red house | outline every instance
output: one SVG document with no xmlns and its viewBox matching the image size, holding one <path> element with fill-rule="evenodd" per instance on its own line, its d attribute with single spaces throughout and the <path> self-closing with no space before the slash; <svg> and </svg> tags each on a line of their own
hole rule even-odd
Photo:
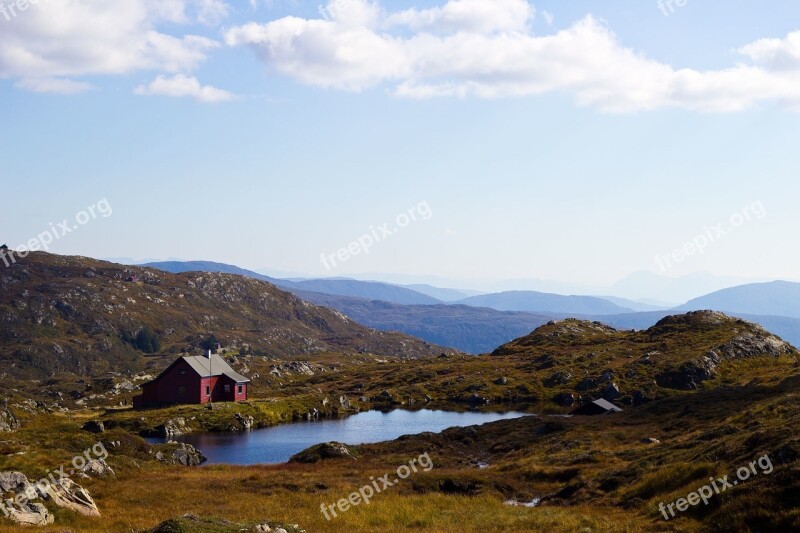
<svg viewBox="0 0 800 533">
<path fill-rule="evenodd" d="M 184 356 L 176 360 L 155 379 L 142 385 L 143 394 L 134 398 L 134 408 L 145 408 L 179 404 L 205 404 L 211 402 L 237 402 L 247 400 L 247 388 L 250 380 L 235 372 L 221 356 L 210 353 L 206 356 Z"/>
</svg>

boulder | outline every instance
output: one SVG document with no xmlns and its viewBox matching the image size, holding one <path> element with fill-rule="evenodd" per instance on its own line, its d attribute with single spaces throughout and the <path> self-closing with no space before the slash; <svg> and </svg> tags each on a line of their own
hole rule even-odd
<svg viewBox="0 0 800 533">
<path fill-rule="evenodd" d="M 620 388 L 614 382 L 610 382 L 603 390 L 602 395 L 603 398 L 609 401 L 611 401 L 621 396 Z"/>
<path fill-rule="evenodd" d="M 557 372 L 552 375 L 543 381 L 544 385 L 548 387 L 562 386 L 567 384 L 573 377 L 571 373 L 567 372 Z"/>
<path fill-rule="evenodd" d="M 0 493 L 11 492 L 19 493 L 23 492 L 31 485 L 26 476 L 20 472 L 0 472 Z"/>
<path fill-rule="evenodd" d="M 254 417 L 248 415 L 246 416 L 239 413 L 235 413 L 234 417 L 238 423 L 241 429 L 247 431 L 251 430 L 255 425 L 255 421 Z"/>
<path fill-rule="evenodd" d="M 54 517 L 42 503 L 25 503 L 21 505 L 6 506 L 5 510 L 7 514 L 7 518 L 13 522 L 22 526 L 44 526 L 53 524 Z"/>
<path fill-rule="evenodd" d="M 105 432 L 105 428 L 104 423 L 100 420 L 92 420 L 85 423 L 82 427 L 82 429 L 91 433 L 99 434 Z"/>
<path fill-rule="evenodd" d="M 573 406 L 576 402 L 576 398 L 574 394 L 568 393 L 561 393 L 554 397 L 553 401 L 557 404 L 561 406 L 568 407 Z"/>
<path fill-rule="evenodd" d="M 99 477 L 116 476 L 115 471 L 108 465 L 104 459 L 92 459 L 94 460 L 89 460 L 81 470 L 84 473 L 90 476 Z"/>
<path fill-rule="evenodd" d="M 508 379 L 507 378 L 503 376 L 504 377 L 498 377 L 498 378 L 494 380 L 494 384 L 499 385 L 507 385 L 508 381 Z"/>
<path fill-rule="evenodd" d="M 182 443 L 170 443 L 165 445 L 161 445 L 155 453 L 155 458 L 159 461 L 167 464 L 187 466 L 199 466 L 208 459 L 198 450 L 190 444 Z"/>
<path fill-rule="evenodd" d="M 598 383 L 596 379 L 589 377 L 584 379 L 577 385 L 576 390 L 582 392 L 591 390 L 597 387 Z"/>
<path fill-rule="evenodd" d="M 289 463 L 316 463 L 323 460 L 347 458 L 355 460 L 358 453 L 358 448 L 337 442 L 328 442 L 311 447 L 291 457 Z"/>
<path fill-rule="evenodd" d="M 339 398 L 339 403 L 342 408 L 349 409 L 351 406 L 350 400 L 346 397 L 348 396 L 341 395 Z"/>
<path fill-rule="evenodd" d="M 95 517 L 99 517 L 100 513 L 94 501 L 86 490 L 69 478 L 63 478 L 52 484 L 47 484 L 39 488 L 44 492 L 46 497 L 50 498 L 57 506 L 75 511 L 86 516 Z"/>
<path fill-rule="evenodd" d="M 0 404 L 0 432 L 10 432 L 20 427 L 20 423 L 13 413 L 8 409 L 7 400 L 3 400 Z"/>
</svg>

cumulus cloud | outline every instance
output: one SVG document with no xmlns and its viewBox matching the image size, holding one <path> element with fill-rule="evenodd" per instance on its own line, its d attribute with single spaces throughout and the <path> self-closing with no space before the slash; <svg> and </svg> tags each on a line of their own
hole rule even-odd
<svg viewBox="0 0 800 533">
<path fill-rule="evenodd" d="M 191 97 L 201 102 L 212 103 L 229 101 L 235 98 L 233 94 L 224 90 L 207 85 L 203 86 L 196 78 L 182 74 L 178 74 L 173 76 L 159 76 L 148 84 L 139 86 L 134 90 L 135 94 L 142 95 L 154 95 L 174 97 Z"/>
<path fill-rule="evenodd" d="M 275 72 L 309 85 L 359 92 L 377 86 L 388 86 L 395 96 L 411 98 L 457 97 L 497 98 L 526 96 L 557 92 L 572 94 L 578 104 L 612 112 L 628 112 L 672 107 L 711 112 L 728 112 L 746 109 L 765 101 L 776 101 L 796 108 L 800 103 L 800 31 L 782 39 L 761 40 L 739 49 L 744 62 L 721 70 L 680 69 L 651 59 L 623 45 L 610 28 L 590 15 L 551 35 L 534 35 L 530 24 L 536 12 L 526 0 L 451 0 L 433 9 L 387 12 L 372 0 L 331 0 L 318 18 L 285 17 L 262 24 L 252 23 L 229 29 L 224 36 L 228 46 L 249 45 Z"/>
<path fill-rule="evenodd" d="M 175 36 L 158 30 L 163 25 L 171 25 L 213 23 L 227 16 L 227 4 L 220 0 L 99 0 L 78 0 L 66 1 L 50 0 L 32 5 L 3 26 L 0 36 L 0 78 L 35 79 L 43 80 L 94 75 L 115 75 L 147 70 L 172 73 L 190 71 L 206 59 L 207 53 L 221 45 L 210 39 L 190 34 Z M 29 82 L 18 82 L 21 88 L 34 87 Z"/>
</svg>

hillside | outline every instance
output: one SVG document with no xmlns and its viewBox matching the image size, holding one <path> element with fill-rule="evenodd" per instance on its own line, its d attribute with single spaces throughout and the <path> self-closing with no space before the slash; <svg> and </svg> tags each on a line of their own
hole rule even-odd
<svg viewBox="0 0 800 533">
<path fill-rule="evenodd" d="M 486 307 L 501 311 L 514 311 L 538 313 L 592 314 L 596 315 L 617 314 L 633 311 L 598 297 L 584 296 L 568 296 L 530 291 L 510 291 L 506 292 L 475 296 L 458 301 L 453 303 L 478 307 Z"/>
<path fill-rule="evenodd" d="M 780 281 L 742 285 L 717 291 L 713 293 L 691 300 L 676 310 L 712 309 L 734 313 L 744 313 L 756 315 L 767 315 L 800 318 L 800 283 Z"/>
<path fill-rule="evenodd" d="M 337 312 L 305 302 L 265 282 L 236 275 L 216 273 L 194 273 L 172 274 L 149 268 L 123 266 L 82 257 L 60 256 L 38 252 L 4 270 L 0 276 L 0 313 L 5 324 L 0 333 L 3 343 L 0 353 L 4 373 L 16 376 L 46 376 L 58 372 L 73 372 L 83 375 L 93 375 L 110 370 L 129 371 L 141 367 L 142 355 L 129 340 L 147 327 L 160 339 L 160 352 L 171 353 L 198 349 L 199 343 L 213 333 L 225 346 L 271 356 L 293 356 L 329 351 L 419 357 L 438 355 L 442 349 L 402 334 L 373 331 L 360 325 Z"/>
<path fill-rule="evenodd" d="M 758 375 L 759 370 L 782 364 L 789 370 L 795 367 L 799 353 L 794 347 L 755 324 L 716 312 L 702 311 L 666 317 L 650 328 L 642 331 L 619 331 L 604 324 L 571 319 L 549 323 L 526 336 L 499 347 L 492 356 L 523 358 L 535 366 L 543 384 L 552 391 L 560 393 L 560 403 L 570 404 L 583 394 L 636 404 L 662 395 L 669 390 L 693 390 L 719 384 L 726 380 L 737 381 L 744 371 L 749 379 Z"/>
</svg>

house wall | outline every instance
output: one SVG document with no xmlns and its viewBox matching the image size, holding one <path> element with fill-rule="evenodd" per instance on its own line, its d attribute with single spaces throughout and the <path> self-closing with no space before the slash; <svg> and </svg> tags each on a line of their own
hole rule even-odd
<svg viewBox="0 0 800 533">
<path fill-rule="evenodd" d="M 201 403 L 201 379 L 188 363 L 183 360 L 178 360 L 169 370 L 156 381 L 144 385 L 142 402 L 145 406 L 159 404 L 194 404 Z"/>
<path fill-rule="evenodd" d="M 155 381 L 143 385 L 141 399 L 137 399 L 138 407 L 152 407 L 169 404 L 205 404 L 212 400 L 216 402 L 234 402 L 247 400 L 247 384 L 242 384 L 242 392 L 238 393 L 238 385 L 231 379 L 226 376 L 218 376 L 201 378 L 187 362 L 181 359 L 175 362 L 166 372 Z M 206 394 L 207 385 L 211 390 L 211 396 Z M 229 385 L 229 391 L 225 393 L 225 385 Z"/>
</svg>

